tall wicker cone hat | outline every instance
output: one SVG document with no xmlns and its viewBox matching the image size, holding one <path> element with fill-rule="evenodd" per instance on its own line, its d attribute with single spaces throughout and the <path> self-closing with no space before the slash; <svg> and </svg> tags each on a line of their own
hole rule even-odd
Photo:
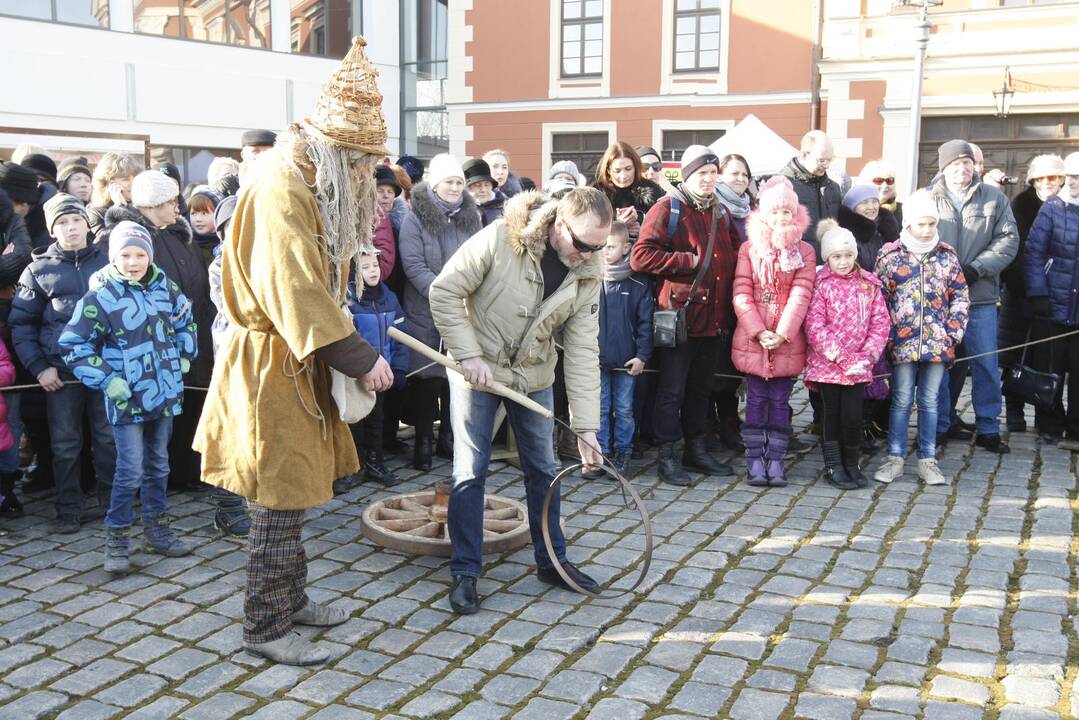
<svg viewBox="0 0 1079 720">
<path fill-rule="evenodd" d="M 306 120 L 307 124 L 337 145 L 376 155 L 387 155 L 391 152 L 385 147 L 387 132 L 381 107 L 382 97 L 377 84 L 379 72 L 368 60 L 365 50 L 366 41 L 358 36 L 353 39 L 352 46 L 328 82 L 322 86 L 313 117 Z"/>
</svg>

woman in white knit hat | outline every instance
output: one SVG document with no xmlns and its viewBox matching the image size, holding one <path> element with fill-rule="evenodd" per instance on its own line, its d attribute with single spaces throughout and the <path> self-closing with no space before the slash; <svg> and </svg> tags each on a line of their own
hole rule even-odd
<svg viewBox="0 0 1079 720">
<path fill-rule="evenodd" d="M 438 154 L 430 160 L 426 181 L 413 187 L 410 212 L 402 222 L 399 240 L 400 261 L 407 279 L 402 301 L 410 333 L 432 348 L 441 349 L 441 338 L 434 324 L 428 299 L 430 285 L 449 259 L 466 240 L 481 229 L 482 223 L 476 203 L 465 190 L 464 169 L 451 154 Z M 444 369 L 437 365 L 428 368 L 429 360 L 418 354 L 411 354 L 410 370 L 417 373 L 410 380 L 409 398 L 415 433 L 413 464 L 419 470 L 430 470 L 434 451 L 433 422 L 441 418 L 437 450 L 440 457 L 452 457 L 452 436 L 449 425 L 448 388 Z"/>
<path fill-rule="evenodd" d="M 1041 208 L 1046 201 L 1060 192 L 1065 180 L 1064 161 L 1059 155 L 1043 154 L 1032 158 L 1027 173 L 1027 187 L 1015 197 L 1011 204 L 1019 235 L 1019 250 L 1011 264 L 1001 275 L 1002 284 L 1001 307 L 998 322 L 998 347 L 1008 347 L 1026 341 L 1028 331 L 1032 331 L 1032 339 L 1036 339 L 1043 328 L 1036 326 L 1032 327 L 1033 313 L 1028 301 L 1023 272 L 1025 248 L 1029 233 Z M 1010 394 L 1004 394 L 1008 432 L 1022 432 L 1027 429 L 1023 399 Z M 1001 367 L 1008 368 L 1020 362 L 1020 351 L 1012 351 L 998 355 Z M 1043 427 L 1037 422 L 1039 432 L 1059 434 L 1054 428 Z M 1028 357 L 1028 366 L 1032 365 L 1044 370 L 1037 358 Z"/>
</svg>

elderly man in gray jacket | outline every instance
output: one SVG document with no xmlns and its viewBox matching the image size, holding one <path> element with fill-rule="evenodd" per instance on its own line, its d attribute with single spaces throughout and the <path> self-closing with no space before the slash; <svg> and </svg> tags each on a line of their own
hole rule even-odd
<svg viewBox="0 0 1079 720">
<path fill-rule="evenodd" d="M 940 173 L 930 186 L 940 214 L 939 239 L 957 250 L 970 291 L 971 304 L 968 325 L 963 341 L 957 349 L 957 357 L 981 356 L 966 362 L 956 363 L 944 377 L 938 396 L 938 445 L 948 438 L 970 440 L 970 431 L 960 425 L 954 410 L 968 372 L 972 373 L 972 396 L 976 420 L 974 429 L 976 445 L 1000 454 L 1010 452 L 1010 447 L 1000 439 L 999 422 L 1002 402 L 997 353 L 997 305 L 999 298 L 999 276 L 1015 258 L 1019 245 L 1016 223 L 1006 196 L 997 189 L 983 182 L 974 169 L 974 149 L 964 140 L 950 140 L 938 148 L 938 162 Z"/>
</svg>

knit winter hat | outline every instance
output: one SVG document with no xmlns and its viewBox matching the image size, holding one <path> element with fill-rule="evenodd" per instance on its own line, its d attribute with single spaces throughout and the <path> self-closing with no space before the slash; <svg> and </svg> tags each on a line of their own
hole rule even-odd
<svg viewBox="0 0 1079 720">
<path fill-rule="evenodd" d="M 225 240 L 224 231 L 225 224 L 231 220 L 234 215 L 239 198 L 235 195 L 228 195 L 215 207 L 214 218 L 215 229 L 223 242 Z"/>
<path fill-rule="evenodd" d="M 784 176 L 776 176 L 772 177 L 764 183 L 758 196 L 758 211 L 764 217 L 775 208 L 785 208 L 795 212 L 799 206 L 798 198 L 789 179 Z"/>
<path fill-rule="evenodd" d="M 54 223 L 63 215 L 76 214 L 81 215 L 89 224 L 89 219 L 84 204 L 74 196 L 62 192 L 58 192 L 43 205 L 48 233 L 52 233 Z"/>
<path fill-rule="evenodd" d="M 875 185 L 867 184 L 854 184 L 847 192 L 844 196 L 842 202 L 845 207 L 853 212 L 860 203 L 870 199 L 877 199 L 879 196 L 878 189 Z"/>
<path fill-rule="evenodd" d="M 576 184 L 579 176 L 578 168 L 574 162 L 568 160 L 564 160 L 555 163 L 552 165 L 548 174 L 548 180 L 553 180 L 560 176 L 564 176 Z"/>
<path fill-rule="evenodd" d="M 959 139 L 953 139 L 942 144 L 938 149 L 938 169 L 941 171 L 950 164 L 956 160 L 965 157 L 971 158 L 973 160 L 975 156 L 973 149 L 967 141 Z"/>
<path fill-rule="evenodd" d="M 1057 177 L 1066 175 L 1064 159 L 1059 156 L 1054 154 L 1044 154 L 1034 157 L 1031 161 L 1028 169 L 1027 178 L 1027 183 L 1032 184 L 1034 180 L 1047 177 Z"/>
<path fill-rule="evenodd" d="M 152 208 L 168 202 L 179 195 L 179 187 L 173 179 L 160 170 L 148 170 L 140 173 L 134 178 L 131 191 L 132 203 L 136 208 Z"/>
<path fill-rule="evenodd" d="M 57 178 L 58 187 L 62 189 L 67 181 L 75 174 L 83 174 L 92 180 L 92 171 L 86 166 L 75 163 L 61 163 Z"/>
<path fill-rule="evenodd" d="M 34 153 L 24 157 L 20 162 L 21 165 L 34 171 L 40 179 L 53 183 L 57 182 L 57 165 L 49 156 L 42 153 Z"/>
<path fill-rule="evenodd" d="M 151 264 L 154 258 L 152 239 L 148 231 L 140 224 L 130 221 L 121 221 L 110 231 L 108 253 L 109 261 L 113 262 L 117 256 L 124 248 L 132 246 L 141 247 L 147 254 Z"/>
<path fill-rule="evenodd" d="M 649 146 L 645 146 L 636 146 L 635 149 L 639 157 L 644 158 L 645 156 L 652 155 L 658 159 L 662 158 L 659 152 L 653 148 Z"/>
<path fill-rule="evenodd" d="M 920 218 L 931 217 L 939 221 L 939 213 L 935 199 L 928 190 L 922 189 L 908 196 L 903 203 L 902 210 L 904 227 L 908 227 Z"/>
<path fill-rule="evenodd" d="M 274 146 L 276 139 L 276 134 L 270 130 L 262 129 L 254 129 L 243 132 L 241 136 L 241 147 L 252 146 Z"/>
<path fill-rule="evenodd" d="M 454 157 L 447 153 L 441 153 L 432 158 L 428 167 L 428 175 L 427 179 L 430 187 L 433 188 L 444 180 L 451 178 L 460 178 L 463 182 L 464 178 L 464 171 L 462 167 Z"/>
<path fill-rule="evenodd" d="M 380 164 L 375 167 L 374 176 L 376 182 L 376 186 L 389 185 L 394 188 L 395 197 L 400 195 L 402 191 L 401 187 L 394 172 L 390 167 Z"/>
<path fill-rule="evenodd" d="M 380 156 L 390 154 L 386 147 L 387 131 L 382 111 L 382 96 L 378 86 L 379 71 L 370 63 L 365 51 L 366 41 L 361 37 L 354 37 L 350 49 L 327 83 L 323 85 L 312 117 L 307 119 L 307 124 L 337 145 Z"/>
<path fill-rule="evenodd" d="M 1073 152 L 1064 159 L 1064 171 L 1065 175 L 1079 175 L 1079 152 Z"/>
<path fill-rule="evenodd" d="M 462 164 L 462 168 L 464 172 L 466 186 L 473 183 L 485 181 L 491 183 L 492 188 L 498 188 L 498 183 L 492 176 L 490 165 L 486 161 L 481 158 L 471 158 Z"/>
<path fill-rule="evenodd" d="M 825 264 L 831 255 L 842 252 L 848 252 L 857 253 L 857 245 L 856 240 L 850 231 L 839 226 L 837 221 L 829 217 L 820 221 L 816 229 L 816 234 L 821 248 L 820 261 Z"/>
<path fill-rule="evenodd" d="M 421 160 L 412 156 L 405 155 L 399 157 L 395 164 L 405 170 L 414 185 L 422 180 L 424 175 L 424 166 Z"/>
<path fill-rule="evenodd" d="M 32 170 L 21 165 L 10 162 L 0 163 L 0 188 L 4 189 L 13 202 L 23 202 L 33 204 L 37 202 L 39 197 L 37 174 Z"/>
<path fill-rule="evenodd" d="M 681 171 L 683 180 L 687 179 L 695 172 L 704 166 L 710 164 L 715 165 L 718 171 L 719 163 L 719 158 L 707 147 L 703 145 L 691 145 L 684 152 L 681 158 Z"/>
</svg>

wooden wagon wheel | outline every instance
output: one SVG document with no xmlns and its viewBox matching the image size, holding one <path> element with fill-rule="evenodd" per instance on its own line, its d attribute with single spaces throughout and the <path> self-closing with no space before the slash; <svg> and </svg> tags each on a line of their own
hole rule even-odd
<svg viewBox="0 0 1079 720">
<path fill-rule="evenodd" d="M 378 545 L 413 554 L 449 557 L 453 553 L 447 527 L 448 486 L 441 482 L 434 490 L 395 495 L 370 503 L 362 515 L 364 535 Z M 484 499 L 483 554 L 500 553 L 520 547 L 528 543 L 530 539 L 526 507 L 518 501 L 496 495 L 486 495 Z"/>
</svg>

